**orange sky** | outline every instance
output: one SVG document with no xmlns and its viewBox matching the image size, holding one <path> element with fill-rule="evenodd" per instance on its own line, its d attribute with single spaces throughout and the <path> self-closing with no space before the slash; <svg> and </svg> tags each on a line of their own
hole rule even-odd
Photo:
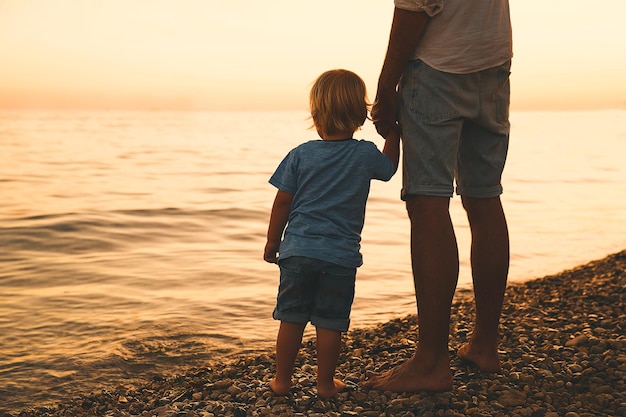
<svg viewBox="0 0 626 417">
<path fill-rule="evenodd" d="M 313 2 L 239 0 L 234 2 L 207 0 L 0 0 L 0 108 L 103 108 L 252 110 L 306 108 L 308 89 L 315 76 L 330 68 L 348 68 L 360 74 L 367 83 L 372 97 L 385 50 L 393 7 L 393 0 L 320 0 Z M 626 13 L 626 0 L 609 0 L 596 4 L 581 0 L 510 0 L 514 28 L 513 109 L 626 108 L 626 30 L 622 20 Z"/>
</svg>

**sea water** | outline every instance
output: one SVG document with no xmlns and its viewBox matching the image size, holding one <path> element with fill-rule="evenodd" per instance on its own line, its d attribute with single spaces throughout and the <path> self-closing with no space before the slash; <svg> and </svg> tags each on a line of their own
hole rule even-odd
<svg viewBox="0 0 626 417">
<path fill-rule="evenodd" d="M 141 112 L 93 111 L 36 112 L 0 111 L 0 412 L 57 402 L 84 393 L 138 383 L 157 374 L 170 374 L 272 348 L 278 324 L 271 317 L 277 291 L 278 269 L 262 260 L 269 213 L 276 190 L 266 181 L 289 149 L 316 137 L 305 112 Z M 626 110 L 580 112 L 513 112 L 510 150 L 503 180 L 503 200 L 511 235 L 510 283 L 530 280 L 596 259 L 626 248 Z M 389 183 L 373 182 L 362 237 L 363 266 L 359 269 L 351 327 L 364 327 L 416 312 L 410 266 L 409 223 L 400 197 L 401 175 L 396 175 Z M 467 294 L 472 289 L 469 262 L 470 231 L 458 196 L 450 203 L 462 260 L 458 294 Z M 355 137 L 384 145 L 369 122 Z"/>
</svg>

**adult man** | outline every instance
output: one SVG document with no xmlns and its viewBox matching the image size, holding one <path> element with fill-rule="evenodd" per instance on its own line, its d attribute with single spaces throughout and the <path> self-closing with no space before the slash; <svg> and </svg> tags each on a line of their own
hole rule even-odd
<svg viewBox="0 0 626 417">
<path fill-rule="evenodd" d="M 378 132 L 385 137 L 390 129 L 401 129 L 403 144 L 403 197 L 411 223 L 411 254 L 418 311 L 419 341 L 413 357 L 397 367 L 380 374 L 370 375 L 365 385 L 376 389 L 394 391 L 445 391 L 453 388 L 448 349 L 451 305 L 458 278 L 459 264 L 457 243 L 449 212 L 449 203 L 454 191 L 453 182 L 467 213 L 472 235 L 471 262 L 476 308 L 476 322 L 469 342 L 459 349 L 458 356 L 473 363 L 482 371 L 497 372 L 500 368 L 497 346 L 499 320 L 501 313 L 509 266 L 509 242 L 507 226 L 500 199 L 502 189 L 500 181 L 508 147 L 509 127 L 509 76 L 512 47 L 508 0 L 396 0 L 387 53 L 379 79 L 377 95 L 372 114 Z"/>
</svg>

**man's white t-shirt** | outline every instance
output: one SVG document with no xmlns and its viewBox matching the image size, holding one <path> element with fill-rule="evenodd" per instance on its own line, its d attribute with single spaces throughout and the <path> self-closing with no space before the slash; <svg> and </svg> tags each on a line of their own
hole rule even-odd
<svg viewBox="0 0 626 417">
<path fill-rule="evenodd" d="M 413 55 L 413 59 L 419 59 L 431 67 L 444 72 L 462 74 L 475 72 L 498 66 L 512 58 L 512 33 L 508 0 L 394 0 L 395 6 L 400 9 L 425 12 L 430 18 Z"/>
</svg>

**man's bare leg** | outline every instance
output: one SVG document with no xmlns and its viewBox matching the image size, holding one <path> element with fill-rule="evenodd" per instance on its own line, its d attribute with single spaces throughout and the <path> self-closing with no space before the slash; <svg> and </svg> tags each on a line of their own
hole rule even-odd
<svg viewBox="0 0 626 417">
<path fill-rule="evenodd" d="M 417 348 L 412 358 L 394 369 L 370 377 L 364 385 L 375 389 L 399 392 L 432 391 L 446 391 L 452 389 L 452 378 L 448 348 L 451 306 L 458 278 L 459 266 L 457 243 L 449 213 L 449 198 L 418 196 L 410 196 L 406 202 L 411 224 L 411 247 L 414 282 L 418 313 L 419 339 Z"/>
<path fill-rule="evenodd" d="M 283 396 L 288 394 L 291 388 L 291 379 L 293 372 L 295 361 L 301 345 L 303 333 L 307 323 L 292 323 L 281 321 L 276 344 L 276 376 L 270 381 L 269 385 L 273 392 L 277 395 Z"/>
<path fill-rule="evenodd" d="M 501 371 L 501 366 L 497 348 L 498 342 L 498 331 L 509 267 L 509 240 L 507 224 L 499 197 L 486 199 L 482 199 L 463 197 L 463 204 L 467 212 L 472 234 L 471 259 L 472 273 L 476 306 L 476 323 L 469 342 L 460 348 L 457 354 L 460 358 L 474 363 L 480 370 L 491 373 Z"/>
</svg>

